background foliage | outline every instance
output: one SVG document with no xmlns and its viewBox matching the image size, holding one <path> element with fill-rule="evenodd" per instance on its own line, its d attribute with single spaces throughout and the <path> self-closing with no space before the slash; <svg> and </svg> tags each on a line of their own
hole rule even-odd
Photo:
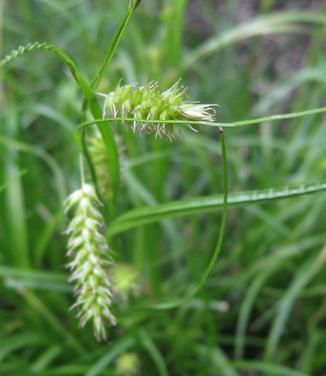
<svg viewBox="0 0 326 376">
<path fill-rule="evenodd" d="M 326 372 L 326 280 L 325 193 L 320 193 L 256 204 L 246 199 L 230 210 L 223 252 L 204 289 L 189 303 L 179 308 L 164 311 L 141 308 L 149 301 L 159 302 L 179 296 L 199 280 L 207 264 L 217 238 L 221 212 L 207 209 L 202 201 L 192 198 L 203 195 L 207 201 L 222 193 L 222 171 L 216 129 L 200 128 L 200 133 L 187 133 L 187 141 L 180 139 L 173 143 L 144 135 L 134 135 L 121 125 L 114 126 L 115 133 L 121 136 L 122 181 L 116 211 L 109 219 L 108 233 L 116 261 L 134 267 L 141 276 L 141 295 L 115 308 L 120 325 L 111 329 L 108 343 L 97 343 L 90 328 L 80 329 L 74 313 L 69 311 L 73 298 L 64 267 L 66 248 L 62 200 L 79 185 L 77 149 L 73 136 L 74 127 L 80 123 L 81 93 L 60 61 L 50 54 L 38 52 L 21 58 L 1 72 L 0 111 L 0 292 L 0 375 L 103 375 L 134 374 L 119 371 L 131 361 L 142 375 L 284 375 L 288 376 L 321 375 Z M 230 122 L 277 113 L 294 112 L 325 106 L 326 64 L 325 38 L 326 8 L 323 1 L 251 1 L 143 0 L 133 17 L 107 74 L 98 90 L 104 92 L 114 89 L 118 83 L 145 83 L 156 79 L 164 90 L 180 77 L 189 90 L 189 97 L 204 103 L 218 103 L 217 120 Z M 238 192 L 325 181 L 326 169 L 325 143 L 326 133 L 325 118 L 321 113 L 276 123 L 265 122 L 259 126 L 226 129 L 229 170 L 230 192 Z M 0 0 L 0 56 L 23 44 L 38 40 L 53 43 L 69 53 L 86 76 L 92 77 L 102 62 L 104 52 L 126 12 L 128 1 L 88 0 Z M 172 219 L 169 211 L 156 213 L 156 222 L 143 225 L 144 212 L 140 209 L 131 215 L 129 230 L 120 227 L 126 212 L 137 207 L 151 206 L 174 201 L 180 216 Z"/>
</svg>

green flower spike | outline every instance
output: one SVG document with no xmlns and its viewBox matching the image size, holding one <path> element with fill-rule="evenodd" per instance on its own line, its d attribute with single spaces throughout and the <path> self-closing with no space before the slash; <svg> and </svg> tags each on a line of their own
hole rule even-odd
<svg viewBox="0 0 326 376">
<path fill-rule="evenodd" d="M 143 287 L 142 281 L 140 275 L 136 269 L 131 265 L 123 263 L 117 263 L 112 274 L 112 279 L 114 287 L 114 292 L 116 297 L 119 298 L 122 303 L 126 303 L 129 299 L 133 297 L 137 297 L 142 291 Z"/>
<path fill-rule="evenodd" d="M 78 317 L 83 328 L 88 321 L 93 320 L 94 333 L 97 340 L 107 339 L 106 328 L 107 324 L 116 325 L 116 319 L 111 312 L 110 308 L 112 301 L 111 283 L 109 277 L 107 269 L 110 262 L 107 256 L 109 249 L 107 242 L 103 234 L 104 220 L 101 214 L 97 209 L 100 204 L 93 187 L 88 184 L 83 184 L 82 188 L 72 193 L 65 202 L 65 211 L 68 212 L 74 207 L 73 216 L 68 226 L 67 233 L 69 237 L 68 246 L 68 256 L 71 260 L 67 266 L 71 273 L 70 281 L 75 284 L 75 293 L 77 297 L 77 302 L 71 307 L 79 310 Z"/>
<path fill-rule="evenodd" d="M 112 200 L 113 196 L 113 186 L 110 172 L 108 168 L 108 156 L 105 143 L 104 143 L 101 135 L 98 131 L 89 138 L 89 151 L 93 161 L 97 182 L 98 187 L 101 199 L 106 202 Z"/>
<path fill-rule="evenodd" d="M 128 85 L 120 86 L 114 91 L 105 95 L 104 114 L 104 118 L 108 112 L 114 117 L 129 118 L 135 119 L 131 122 L 133 131 L 140 130 L 147 131 L 155 134 L 155 136 L 166 136 L 172 141 L 175 134 L 175 125 L 172 123 L 164 123 L 166 121 L 180 120 L 189 121 L 206 121 L 210 122 L 214 121 L 215 114 L 214 105 L 208 104 L 201 104 L 194 102 L 189 102 L 185 101 L 186 89 L 179 85 L 179 81 L 170 88 L 162 93 L 159 90 L 157 83 L 153 82 L 145 86 Z M 179 125 L 178 130 L 182 132 L 183 127 Z M 155 119 L 163 122 L 163 123 L 155 123 Z M 193 129 L 190 125 L 187 126 Z"/>
<path fill-rule="evenodd" d="M 113 185 L 110 168 L 108 168 L 109 164 L 109 159 L 106 146 L 101 135 L 97 130 L 88 138 L 88 146 L 90 155 L 93 162 L 94 169 L 96 176 L 97 182 L 97 186 L 99 191 L 99 195 L 102 201 L 106 202 L 110 202 L 113 198 Z M 121 172 L 124 166 L 124 155 L 125 149 L 122 140 L 119 136 L 116 136 L 116 143 L 117 143 Z"/>
<path fill-rule="evenodd" d="M 116 359 L 115 374 L 117 376 L 136 376 L 141 374 L 140 360 L 137 354 L 133 352 L 124 352 Z"/>
</svg>

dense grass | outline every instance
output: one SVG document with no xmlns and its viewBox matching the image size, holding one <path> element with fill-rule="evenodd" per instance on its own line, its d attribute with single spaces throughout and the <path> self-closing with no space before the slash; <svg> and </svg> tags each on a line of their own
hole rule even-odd
<svg viewBox="0 0 326 376">
<path fill-rule="evenodd" d="M 0 70 L 0 191 L 0 283 L 1 295 L 0 318 L 0 375 L 117 375 L 127 353 L 136 353 L 140 375 L 269 375 L 286 376 L 323 375 L 326 371 L 326 277 L 324 265 L 326 260 L 325 207 L 326 160 L 325 151 L 326 128 L 324 113 L 308 111 L 325 107 L 326 64 L 325 38 L 326 8 L 322 1 L 312 1 L 303 10 L 293 1 L 262 1 L 255 7 L 248 1 L 195 1 L 177 0 L 143 1 L 133 15 L 116 53 L 97 90 L 104 93 L 113 90 L 121 79 L 126 83 L 157 81 L 164 89 L 180 78 L 189 89 L 189 97 L 204 103 L 218 103 L 217 122 L 225 124 L 229 182 L 229 211 L 222 252 L 203 289 L 187 303 L 172 309 L 157 309 L 186 295 L 203 277 L 219 234 L 223 191 L 223 172 L 217 128 L 197 125 L 198 133 L 187 132 L 187 142 L 181 138 L 173 142 L 127 131 L 125 126 L 116 123 L 112 129 L 120 139 L 121 182 L 115 205 L 107 211 L 108 234 L 116 262 L 130 265 L 141 274 L 141 295 L 113 308 L 120 325 L 109 330 L 109 342 L 99 343 L 94 339 L 91 326 L 81 329 L 70 307 L 74 300 L 71 287 L 67 282 L 65 221 L 61 204 L 68 193 L 79 187 L 78 152 L 73 130 L 85 119 L 80 115 L 84 94 L 75 83 L 69 71 L 55 55 L 39 51 L 25 54 Z M 87 79 L 91 79 L 101 66 L 108 45 L 126 14 L 129 1 L 83 0 L 0 0 L 0 57 L 21 45 L 36 41 L 52 43 L 68 52 Z M 280 119 L 270 115 L 295 113 Z M 253 124 L 246 120 L 263 117 Z M 95 105 L 92 116 L 99 118 Z"/>
</svg>

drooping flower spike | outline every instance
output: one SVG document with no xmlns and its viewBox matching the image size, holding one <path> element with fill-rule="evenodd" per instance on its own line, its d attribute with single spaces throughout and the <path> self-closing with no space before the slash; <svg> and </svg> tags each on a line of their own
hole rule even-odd
<svg viewBox="0 0 326 376">
<path fill-rule="evenodd" d="M 113 199 L 113 185 L 111 173 L 109 166 L 109 159 L 106 146 L 101 135 L 97 130 L 89 136 L 87 145 L 88 145 L 89 152 L 92 159 L 97 181 L 97 185 L 98 191 L 102 201 L 106 203 Z M 124 166 L 124 156 L 125 150 L 124 145 L 121 138 L 117 134 L 116 141 L 118 149 L 119 159 L 121 172 Z"/>
<path fill-rule="evenodd" d="M 175 83 L 172 87 L 162 93 L 159 90 L 157 83 L 152 82 L 144 86 L 130 85 L 118 86 L 114 91 L 104 95 L 105 99 L 104 108 L 104 118 L 109 112 L 113 117 L 130 118 L 135 119 L 130 123 L 134 132 L 137 130 L 147 131 L 155 134 L 155 136 L 167 136 L 170 140 L 174 139 L 176 127 L 181 133 L 183 129 L 182 125 L 177 127 L 172 123 L 163 123 L 166 121 L 174 121 L 178 120 L 191 121 L 205 121 L 210 122 L 214 121 L 215 114 L 214 105 L 185 101 L 186 92 L 186 88 L 179 85 L 179 82 Z M 155 120 L 160 121 L 160 123 L 155 123 Z"/>
<path fill-rule="evenodd" d="M 67 232 L 69 237 L 68 246 L 68 256 L 71 260 L 67 266 L 71 273 L 70 281 L 75 284 L 75 292 L 77 300 L 73 307 L 79 309 L 78 316 L 83 327 L 89 320 L 93 320 L 94 332 L 95 336 L 98 340 L 107 339 L 106 328 L 108 324 L 115 325 L 116 319 L 110 309 L 112 301 L 112 292 L 108 269 L 110 262 L 108 258 L 109 247 L 103 234 L 104 226 L 104 219 L 98 209 L 100 202 L 97 197 L 94 188 L 88 184 L 84 184 L 81 188 L 70 195 L 65 202 L 65 209 L 66 213 L 74 208 L 73 215 L 68 227 Z"/>
<path fill-rule="evenodd" d="M 109 169 L 108 156 L 105 144 L 100 133 L 96 131 L 89 139 L 89 150 L 94 166 L 97 182 L 98 187 L 101 198 L 105 203 L 111 200 L 113 196 L 113 187 L 111 175 Z"/>
</svg>

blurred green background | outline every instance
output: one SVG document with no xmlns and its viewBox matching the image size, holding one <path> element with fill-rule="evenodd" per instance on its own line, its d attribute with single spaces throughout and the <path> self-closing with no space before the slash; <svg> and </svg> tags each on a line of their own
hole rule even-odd
<svg viewBox="0 0 326 376">
<path fill-rule="evenodd" d="M 205 269 L 219 233 L 221 212 L 198 210 L 195 214 L 136 227 L 113 235 L 109 239 L 117 264 L 126 266 L 138 275 L 138 295 L 113 308 L 120 324 L 109 330 L 109 342 L 97 344 L 90 326 L 80 329 L 74 312 L 69 310 L 74 299 L 67 281 L 65 223 L 62 208 L 64 197 L 79 186 L 78 151 L 73 135 L 74 127 L 79 124 L 82 96 L 68 72 L 54 55 L 34 51 L 1 70 L 0 100 L 0 375 L 136 375 L 297 376 L 326 374 L 326 197 L 323 192 L 259 205 L 244 205 L 230 210 L 222 254 L 204 289 L 189 303 L 179 308 L 165 311 L 138 309 L 144 303 L 182 296 L 189 286 L 197 282 Z M 183 0 L 141 0 L 99 90 L 106 93 L 122 82 L 144 84 L 155 79 L 164 90 L 181 77 L 191 100 L 218 104 L 216 121 L 234 121 L 272 114 L 301 111 L 326 105 L 326 6 L 325 1 Z M 119 216 L 131 209 L 195 197 L 222 194 L 222 171 L 216 130 L 203 128 L 174 142 L 126 131 L 120 124 L 113 130 L 119 135 L 122 182 L 116 213 L 108 219 L 108 231 Z M 320 114 L 281 122 L 226 130 L 230 192 L 236 192 L 326 181 L 326 117 Z M 23 44 L 39 40 L 56 44 L 70 54 L 86 76 L 92 77 L 101 64 L 108 41 L 112 38 L 127 10 L 128 0 L 0 0 L 0 57 Z"/>
</svg>

